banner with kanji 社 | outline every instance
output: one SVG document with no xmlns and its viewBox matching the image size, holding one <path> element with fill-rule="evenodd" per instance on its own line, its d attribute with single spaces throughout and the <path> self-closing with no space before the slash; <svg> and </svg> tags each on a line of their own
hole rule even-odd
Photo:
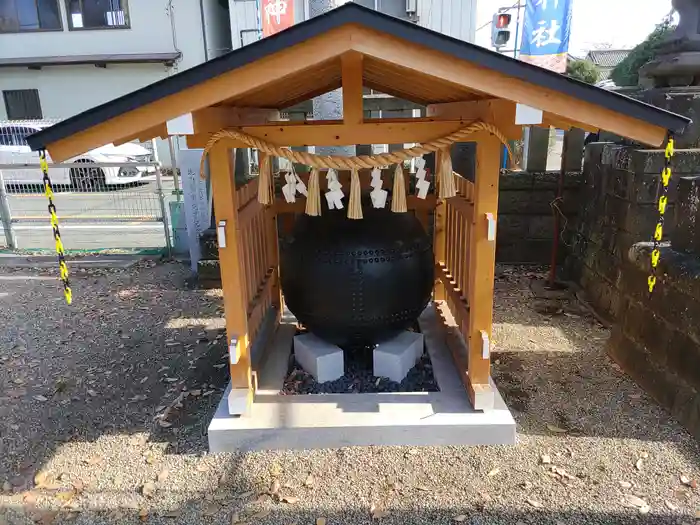
<svg viewBox="0 0 700 525">
<path fill-rule="evenodd" d="M 569 46 L 573 0 L 528 0 L 525 12 L 523 32 L 519 58 L 524 61 L 561 73 L 565 73 Z"/>
</svg>

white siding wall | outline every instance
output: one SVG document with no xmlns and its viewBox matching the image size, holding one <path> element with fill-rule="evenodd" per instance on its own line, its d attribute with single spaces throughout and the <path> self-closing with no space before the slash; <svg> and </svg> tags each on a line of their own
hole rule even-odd
<svg viewBox="0 0 700 525">
<path fill-rule="evenodd" d="M 476 22 L 477 13 L 476 8 L 477 0 L 418 0 L 418 7 L 419 25 L 458 39 L 473 43 L 475 42 Z"/>
</svg>

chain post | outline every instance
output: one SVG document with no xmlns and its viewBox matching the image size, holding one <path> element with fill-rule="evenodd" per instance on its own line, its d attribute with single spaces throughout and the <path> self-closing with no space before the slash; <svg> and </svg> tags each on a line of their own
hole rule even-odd
<svg viewBox="0 0 700 525">
<path fill-rule="evenodd" d="M 658 211 L 659 217 L 653 235 L 653 249 L 651 255 L 651 271 L 648 280 L 648 287 L 650 296 L 653 292 L 657 282 L 657 270 L 660 260 L 660 244 L 663 238 L 663 231 L 666 209 L 668 202 L 669 185 L 672 174 L 671 164 L 675 151 L 675 141 L 669 132 L 665 153 L 664 166 L 659 183 L 658 200 Z"/>
<path fill-rule="evenodd" d="M 68 273 L 68 268 L 65 259 L 65 255 L 64 248 L 62 243 L 56 207 L 53 201 L 54 194 L 52 184 L 49 176 L 45 150 L 40 150 L 40 164 L 43 176 L 44 193 L 48 200 L 48 208 L 55 244 L 59 264 L 60 278 L 63 284 L 65 300 L 69 306 L 72 302 L 72 291 L 70 285 Z"/>
</svg>

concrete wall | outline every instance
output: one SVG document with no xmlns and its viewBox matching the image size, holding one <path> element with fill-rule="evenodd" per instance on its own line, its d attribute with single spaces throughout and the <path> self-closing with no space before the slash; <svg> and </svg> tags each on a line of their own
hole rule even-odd
<svg viewBox="0 0 700 525">
<path fill-rule="evenodd" d="M 476 29 L 476 0 L 417 0 L 418 9 L 417 16 L 419 25 L 468 42 L 474 42 Z M 258 11 L 258 3 L 254 0 L 229 0 L 232 43 L 234 49 L 254 41 L 261 37 L 261 23 Z M 406 9 L 406 0 L 353 0 L 358 4 L 401 18 L 407 19 Z M 308 0 L 291 0 L 294 5 L 296 24 L 308 18 Z"/>
</svg>

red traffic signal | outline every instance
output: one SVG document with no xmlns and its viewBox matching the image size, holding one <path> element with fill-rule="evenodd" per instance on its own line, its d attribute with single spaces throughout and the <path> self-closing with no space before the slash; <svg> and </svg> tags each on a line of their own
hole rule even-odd
<svg viewBox="0 0 700 525">
<path fill-rule="evenodd" d="M 511 21 L 511 15 L 506 13 L 501 13 L 503 14 L 498 14 L 496 18 L 496 28 L 501 29 L 506 28 L 510 25 Z"/>
</svg>

